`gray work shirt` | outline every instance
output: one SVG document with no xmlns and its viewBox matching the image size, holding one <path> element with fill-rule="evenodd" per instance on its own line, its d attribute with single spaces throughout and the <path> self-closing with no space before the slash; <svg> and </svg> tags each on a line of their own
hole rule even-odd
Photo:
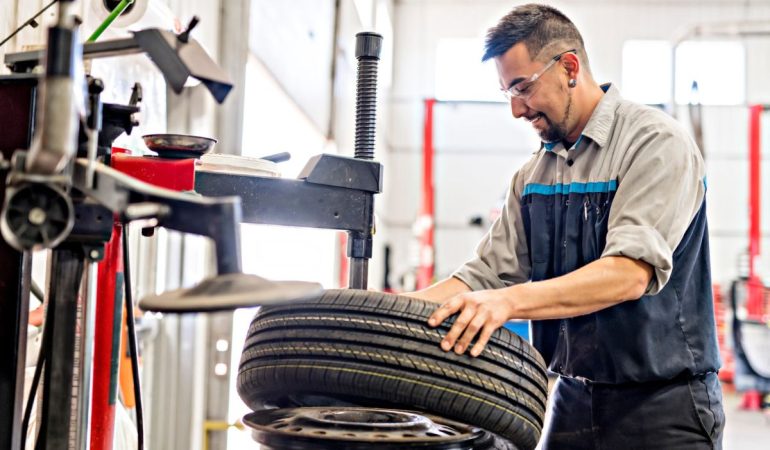
<svg viewBox="0 0 770 450">
<path fill-rule="evenodd" d="M 719 369 L 714 325 L 705 206 L 705 166 L 697 146 L 679 123 L 661 111 L 622 99 L 616 86 L 603 85 L 605 92 L 579 139 L 569 150 L 561 143 L 545 143 L 514 176 L 502 212 L 477 248 L 477 256 L 452 274 L 474 290 L 494 289 L 561 276 L 604 256 L 624 256 L 647 262 L 655 271 L 644 297 L 636 301 L 630 301 L 587 315 L 567 319 L 532 321 L 533 344 L 543 354 L 552 372 L 607 383 L 669 379 L 684 374 L 698 374 Z"/>
</svg>

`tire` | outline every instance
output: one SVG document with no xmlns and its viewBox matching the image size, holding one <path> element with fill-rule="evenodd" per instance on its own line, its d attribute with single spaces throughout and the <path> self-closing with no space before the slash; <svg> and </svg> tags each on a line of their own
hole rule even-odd
<svg viewBox="0 0 770 450">
<path fill-rule="evenodd" d="M 503 437 L 522 449 L 534 449 L 540 437 L 546 405 L 547 381 L 545 365 L 541 356 L 522 338 L 503 328 L 496 331 L 480 356 L 474 358 L 440 350 L 439 344 L 453 322 L 453 318 L 436 328 L 428 327 L 426 321 L 438 304 L 398 295 L 356 290 L 329 290 L 319 296 L 287 305 L 263 307 L 254 317 L 249 330 L 240 363 L 237 384 L 238 393 L 245 403 L 254 410 L 275 407 L 353 405 L 419 410 L 483 428 Z"/>
</svg>

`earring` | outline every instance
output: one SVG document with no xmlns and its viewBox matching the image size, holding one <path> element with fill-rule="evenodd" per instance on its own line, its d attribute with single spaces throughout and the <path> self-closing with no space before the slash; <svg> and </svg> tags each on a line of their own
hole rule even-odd
<svg viewBox="0 0 770 450">
<path fill-rule="evenodd" d="M 568 85 L 570 88 L 574 88 L 576 86 L 577 82 L 577 80 L 575 79 L 571 79 L 568 81 Z"/>
</svg>

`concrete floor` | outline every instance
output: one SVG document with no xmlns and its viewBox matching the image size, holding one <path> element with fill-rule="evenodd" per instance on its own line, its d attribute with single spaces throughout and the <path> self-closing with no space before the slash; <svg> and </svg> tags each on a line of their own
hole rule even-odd
<svg viewBox="0 0 770 450">
<path fill-rule="evenodd" d="M 744 411 L 739 408 L 741 398 L 740 395 L 733 392 L 724 392 L 724 406 L 726 417 L 726 422 L 724 440 L 724 450 L 765 450 L 770 448 L 770 413 L 765 413 Z"/>
</svg>

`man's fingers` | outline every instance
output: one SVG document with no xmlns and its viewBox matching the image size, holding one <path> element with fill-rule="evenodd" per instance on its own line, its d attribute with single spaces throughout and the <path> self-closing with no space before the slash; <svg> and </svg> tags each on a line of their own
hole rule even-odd
<svg viewBox="0 0 770 450">
<path fill-rule="evenodd" d="M 442 341 L 441 346 L 444 351 L 448 351 L 452 349 L 461 333 L 465 330 L 475 315 L 476 309 L 474 305 L 470 304 L 465 304 L 465 306 L 455 321 L 450 330 Z"/>
<path fill-rule="evenodd" d="M 465 329 L 464 333 L 455 346 L 455 353 L 460 354 L 464 353 L 478 332 L 483 327 L 488 316 L 480 310 Z"/>
<path fill-rule="evenodd" d="M 491 323 L 487 323 L 483 328 L 475 344 L 470 352 L 471 356 L 475 357 L 479 356 L 490 339 L 495 330 L 499 327 Z"/>
<path fill-rule="evenodd" d="M 435 327 L 444 322 L 447 318 L 456 313 L 462 308 L 464 302 L 461 297 L 455 297 L 446 302 L 440 307 L 429 317 L 428 322 L 429 326 Z"/>
</svg>

